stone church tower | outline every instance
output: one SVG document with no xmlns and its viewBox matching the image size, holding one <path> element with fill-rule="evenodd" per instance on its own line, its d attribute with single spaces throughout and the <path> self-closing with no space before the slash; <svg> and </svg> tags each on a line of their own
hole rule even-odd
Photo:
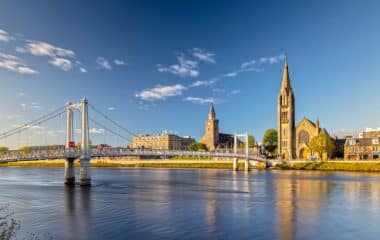
<svg viewBox="0 0 380 240">
<path fill-rule="evenodd" d="M 278 130 L 278 153 L 281 158 L 286 160 L 296 158 L 295 149 L 295 100 L 292 88 L 290 82 L 289 72 L 288 68 L 287 59 L 285 59 L 285 63 L 283 72 L 282 85 L 278 97 L 278 104 L 277 108 L 278 112 L 277 118 Z"/>
<path fill-rule="evenodd" d="M 216 119 L 216 116 L 213 104 L 211 103 L 210 109 L 208 115 L 208 117 L 205 124 L 205 133 L 201 141 L 203 143 L 204 143 L 209 151 L 213 151 L 215 150 L 218 143 L 219 137 L 219 121 L 220 120 Z"/>
</svg>

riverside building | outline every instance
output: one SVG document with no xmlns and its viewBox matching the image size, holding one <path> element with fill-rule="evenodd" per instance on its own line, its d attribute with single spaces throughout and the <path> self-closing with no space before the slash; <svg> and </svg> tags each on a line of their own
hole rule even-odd
<svg viewBox="0 0 380 240">
<path fill-rule="evenodd" d="M 174 134 L 153 134 L 155 135 L 147 134 L 141 134 L 140 136 L 134 137 L 132 143 L 128 145 L 128 147 L 133 148 L 157 149 L 170 150 L 188 150 L 188 146 L 195 141 L 192 137 L 188 136 L 186 136 L 182 137 Z"/>
</svg>

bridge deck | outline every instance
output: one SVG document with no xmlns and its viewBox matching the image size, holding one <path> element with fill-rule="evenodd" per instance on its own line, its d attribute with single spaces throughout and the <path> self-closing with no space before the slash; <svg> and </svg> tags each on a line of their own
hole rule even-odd
<svg viewBox="0 0 380 240">
<path fill-rule="evenodd" d="M 207 157 L 234 158 L 246 159 L 246 155 L 237 153 L 238 154 L 227 152 L 217 152 L 195 151 L 166 150 L 135 149 L 124 148 L 106 148 L 101 150 L 99 149 L 91 149 L 91 157 L 105 157 L 142 156 L 168 157 L 179 156 Z M 40 160 L 58 159 L 69 158 L 80 158 L 81 155 L 80 152 L 73 149 L 56 150 L 55 151 L 49 150 L 44 151 L 42 150 L 34 150 L 28 153 L 23 152 L 19 151 L 10 151 L 6 153 L 0 154 L 0 163 L 3 162 L 29 161 Z M 266 162 L 266 159 L 260 157 L 252 156 L 248 156 L 248 159 L 256 161 Z"/>
</svg>

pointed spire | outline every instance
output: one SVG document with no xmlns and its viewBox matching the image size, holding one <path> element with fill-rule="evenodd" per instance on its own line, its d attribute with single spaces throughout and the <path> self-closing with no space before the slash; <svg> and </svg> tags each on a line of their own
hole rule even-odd
<svg viewBox="0 0 380 240">
<path fill-rule="evenodd" d="M 282 88 L 286 88 L 291 89 L 290 79 L 289 74 L 288 65 L 287 56 L 285 56 L 284 68 L 283 73 L 282 84 Z"/>
<path fill-rule="evenodd" d="M 209 112 L 208 117 L 208 119 L 215 119 L 216 116 L 214 108 L 213 103 L 211 103 Z"/>
</svg>

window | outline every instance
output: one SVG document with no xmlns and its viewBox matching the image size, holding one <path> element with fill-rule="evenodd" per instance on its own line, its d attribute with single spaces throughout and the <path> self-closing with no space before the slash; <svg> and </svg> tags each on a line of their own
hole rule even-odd
<svg viewBox="0 0 380 240">
<path fill-rule="evenodd" d="M 304 144 L 302 143 L 308 144 L 309 142 L 309 133 L 307 131 L 303 130 L 301 132 L 300 130 L 299 137 L 299 144 Z"/>
<path fill-rule="evenodd" d="M 287 121 L 288 119 L 288 112 L 281 112 L 281 116 L 280 117 L 281 121 Z"/>
</svg>

